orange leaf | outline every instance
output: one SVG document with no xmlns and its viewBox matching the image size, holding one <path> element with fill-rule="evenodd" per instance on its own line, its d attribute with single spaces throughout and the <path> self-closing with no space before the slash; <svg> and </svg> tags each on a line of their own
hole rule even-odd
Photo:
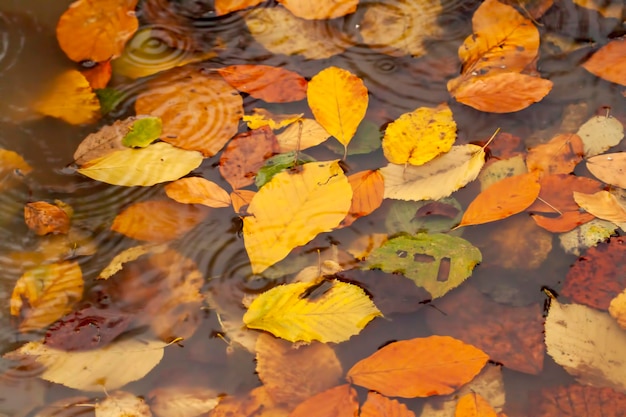
<svg viewBox="0 0 626 417">
<path fill-rule="evenodd" d="M 66 234 L 69 232 L 70 224 L 70 220 L 68 215 L 61 207 L 42 201 L 27 203 L 24 208 L 24 218 L 27 226 L 38 235 L 41 236 L 51 233 Z"/>
<path fill-rule="evenodd" d="M 168 184 L 164 187 L 167 196 L 180 203 L 187 204 L 201 204 L 210 207 L 218 208 L 230 206 L 231 202 L 229 194 L 217 184 L 211 181 L 198 177 L 191 177 L 187 178 L 183 178 Z"/>
<path fill-rule="evenodd" d="M 572 133 L 555 135 L 549 142 L 537 146 L 530 150 L 526 158 L 526 163 L 529 171 L 538 171 L 541 175 L 558 174 L 570 174 L 578 163 L 583 160 L 584 152 L 584 146 L 581 138 L 577 135 Z"/>
<path fill-rule="evenodd" d="M 261 3 L 266 0 L 215 0 L 214 3 L 215 12 L 217 16 L 220 16 L 251 7 L 255 6 Z"/>
<path fill-rule="evenodd" d="M 306 400 L 298 405 L 289 415 L 289 417 L 309 417 L 313 416 L 320 417 L 357 417 L 359 406 L 356 391 L 349 384 L 344 384 L 324 391 Z"/>
<path fill-rule="evenodd" d="M 219 169 L 220 173 L 224 178 L 234 189 L 238 189 L 254 183 L 254 178 L 259 170 L 264 164 L 265 160 L 280 152 L 274 133 L 267 125 L 263 127 L 239 134 L 232 139 L 224 150 L 220 158 L 220 164 Z"/>
<path fill-rule="evenodd" d="M 415 417 L 415 414 L 404 405 L 395 400 L 390 399 L 375 392 L 371 391 L 368 394 L 366 402 L 362 406 L 360 417 Z"/>
<path fill-rule="evenodd" d="M 105 88 L 108 83 L 112 75 L 112 71 L 111 60 L 99 63 L 98 63 L 93 67 L 82 71 L 83 76 L 86 78 L 93 90 L 94 89 L 100 89 Z"/>
<path fill-rule="evenodd" d="M 626 408 L 626 394 L 619 392 L 607 387 L 601 387 L 583 386 L 576 384 L 565 386 L 561 385 L 546 387 L 535 393 L 529 402 L 532 407 L 529 415 L 537 417 L 574 416 L 619 416 Z"/>
<path fill-rule="evenodd" d="M 378 392 L 384 395 L 409 398 L 448 394 L 475 377 L 484 366 L 489 358 L 483 351 L 448 336 L 431 336 L 424 338 L 419 338 L 391 343 L 382 348 L 369 357 L 360 361 L 351 368 L 346 377 L 350 382 Z"/>
<path fill-rule="evenodd" d="M 539 195 L 540 189 L 536 174 L 532 173 L 529 173 L 506 178 L 492 185 L 484 191 L 479 194 L 470 204 L 464 214 L 459 227 L 463 226 L 481 224 L 503 219 L 523 211 L 531 205 Z"/>
<path fill-rule="evenodd" d="M 230 195 L 233 206 L 235 213 L 244 214 L 245 210 L 252 200 L 256 192 L 249 190 L 234 190 Z M 243 208 L 244 212 L 241 212 Z"/>
<path fill-rule="evenodd" d="M 377 170 L 367 170 L 349 176 L 348 179 L 353 190 L 352 204 L 346 217 L 342 222 L 342 226 L 346 227 L 352 224 L 357 219 L 368 215 L 378 208 L 382 204 L 384 192 L 384 180 L 382 174 Z"/>
<path fill-rule="evenodd" d="M 205 74 L 199 69 L 191 67 L 183 67 L 164 72 L 152 80 L 147 91 L 139 95 L 135 104 L 136 113 L 161 117 L 163 123 L 161 140 L 183 149 L 200 151 L 206 158 L 215 155 L 237 131 L 239 121 L 243 113 L 242 97 L 218 74 Z"/>
<path fill-rule="evenodd" d="M 588 213 L 576 211 L 568 211 L 557 217 L 548 217 L 541 215 L 533 214 L 531 217 L 537 225 L 548 231 L 555 233 L 562 233 L 570 231 L 579 226 L 592 220 L 596 217 Z"/>
<path fill-rule="evenodd" d="M 283 68 L 264 65 L 231 65 L 217 70 L 231 86 L 249 94 L 253 97 L 272 103 L 279 103 L 303 100 L 306 96 L 307 81 L 303 77 L 296 73 Z"/>
<path fill-rule="evenodd" d="M 325 19 L 331 19 L 341 17 L 354 12 L 360 0 L 318 0 L 314 2 L 307 0 L 279 0 L 277 1 L 296 16 L 301 18 L 310 20 Z"/>
<path fill-rule="evenodd" d="M 163 242 L 179 238 L 202 221 L 208 213 L 208 209 L 192 205 L 182 204 L 169 200 L 161 201 L 146 201 L 133 204 L 117 215 L 110 229 L 135 239 L 152 242 Z"/>
<path fill-rule="evenodd" d="M 455 417 L 497 417 L 498 415 L 491 405 L 480 395 L 475 393 L 468 393 L 461 397 L 458 402 L 455 411 Z"/>
<path fill-rule="evenodd" d="M 581 177 L 565 174 L 556 174 L 543 176 L 539 181 L 541 188 L 538 196 L 541 200 L 536 200 L 531 206 L 527 208 L 527 211 L 532 212 L 551 213 L 579 211 L 579 206 L 575 201 L 573 195 L 573 191 L 590 194 L 597 192 L 603 189 L 602 183 L 587 177 Z"/>
<path fill-rule="evenodd" d="M 288 410 L 274 403 L 268 393 L 264 386 L 255 388 L 246 394 L 233 397 L 229 396 L 221 399 L 217 406 L 210 412 L 209 417 L 233 417 L 238 416 L 271 417 L 286 417 L 289 415 Z"/>
<path fill-rule="evenodd" d="M 71 4 L 59 20 L 56 30 L 57 39 L 61 48 L 71 60 L 78 62 L 87 61 L 101 62 L 120 56 L 128 39 L 134 34 L 138 27 L 138 22 L 134 12 L 138 0 L 79 0 Z"/>
<path fill-rule="evenodd" d="M 582 66 L 588 71 L 599 77 L 614 83 L 626 86 L 626 39 L 619 38 L 611 41 L 600 49 L 585 62 Z"/>
</svg>

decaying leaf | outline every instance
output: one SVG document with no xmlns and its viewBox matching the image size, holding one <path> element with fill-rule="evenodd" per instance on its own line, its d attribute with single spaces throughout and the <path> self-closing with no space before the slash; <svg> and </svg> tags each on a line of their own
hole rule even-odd
<svg viewBox="0 0 626 417">
<path fill-rule="evenodd" d="M 576 384 L 572 384 L 567 386 L 560 385 L 543 388 L 530 398 L 531 410 L 532 415 L 539 417 L 599 415 L 606 416 L 619 416 L 626 407 L 626 395 L 605 387 L 601 387 L 585 386 Z"/>
<path fill-rule="evenodd" d="M 346 217 L 342 222 L 342 227 L 347 227 L 359 218 L 369 215 L 381 205 L 383 201 L 384 189 L 384 184 L 382 174 L 378 171 L 366 170 L 351 175 L 348 178 L 353 191 L 352 204 Z"/>
<path fill-rule="evenodd" d="M 124 417 L 128 416 L 137 417 L 152 417 L 152 414 L 148 405 L 144 399 L 128 392 L 120 391 L 115 391 L 108 394 L 106 398 L 95 405 L 95 417 Z"/>
<path fill-rule="evenodd" d="M 594 194 L 586 194 L 577 192 L 573 192 L 573 196 L 578 205 L 586 211 L 598 218 L 610 221 L 617 224 L 626 222 L 626 210 L 619 202 L 616 197 L 607 191 L 602 190 Z"/>
<path fill-rule="evenodd" d="M 315 340 L 323 342 L 341 342 L 360 332 L 370 321 L 381 314 L 380 312 L 361 288 L 355 285 L 335 280 L 318 284 L 298 283 L 280 285 L 259 295 L 252 303 L 244 316 L 244 321 L 249 328 L 266 330 L 278 337 L 294 342 L 299 341 L 310 342 Z"/>
<path fill-rule="evenodd" d="M 331 19 L 341 17 L 354 12 L 359 2 L 358 0 L 343 0 L 339 1 L 335 0 L 322 0 L 312 3 L 307 0 L 279 0 L 277 1 L 296 16 L 307 20 L 326 19 Z"/>
<path fill-rule="evenodd" d="M 588 249 L 595 246 L 601 242 L 607 241 L 610 237 L 614 235 L 617 228 L 613 223 L 595 218 L 594 219 L 577 227 L 570 231 L 559 235 L 560 245 L 566 253 L 578 256 Z"/>
<path fill-rule="evenodd" d="M 626 152 L 619 152 L 617 153 L 612 153 L 595 156 L 587 159 L 586 165 L 590 172 L 599 179 L 604 182 L 621 188 L 626 188 Z"/>
<path fill-rule="evenodd" d="M 57 234 L 68 234 L 70 227 L 70 219 L 66 211 L 57 205 L 52 204 L 42 201 L 27 203 L 24 207 L 24 219 L 27 226 L 37 235 L 42 236 L 50 233 Z"/>
<path fill-rule="evenodd" d="M 626 86 L 626 41 L 623 37 L 612 40 L 601 48 L 586 61 L 582 65 L 586 70 L 599 77 L 611 82 Z M 619 16 L 614 16 L 621 20 L 623 11 L 618 10 Z"/>
<path fill-rule="evenodd" d="M 222 188 L 218 184 L 200 177 L 187 177 L 170 183 L 165 186 L 165 191 L 167 195 L 175 201 L 185 204 L 199 204 L 214 208 L 227 207 L 231 205 L 231 201 L 229 193 Z"/>
<path fill-rule="evenodd" d="M 320 417 L 334 417 L 338 416 L 347 417 L 358 417 L 359 405 L 356 390 L 348 384 L 344 384 L 327 390 L 307 399 L 296 407 L 289 415 L 289 417 L 309 417 L 313 415 Z"/>
<path fill-rule="evenodd" d="M 474 393 L 470 393 L 462 396 L 458 401 L 455 413 L 455 417 L 497 417 L 498 415 L 488 401 L 479 394 Z"/>
<path fill-rule="evenodd" d="M 506 178 L 527 173 L 528 171 L 524 158 L 520 155 L 506 159 L 497 160 L 490 163 L 483 168 L 477 178 L 481 185 L 481 192 L 484 191 L 492 185 Z"/>
<path fill-rule="evenodd" d="M 526 158 L 526 162 L 529 171 L 538 171 L 541 175 L 562 174 L 570 174 L 578 163 L 582 160 L 584 153 L 584 148 L 582 140 L 577 134 L 560 134 L 552 138 L 549 142 L 542 144 L 530 149 Z"/>
<path fill-rule="evenodd" d="M 448 394 L 475 377 L 487 362 L 488 356 L 479 349 L 448 336 L 432 336 L 424 338 L 418 338 L 390 343 L 356 364 L 348 371 L 347 378 L 352 383 L 378 392 L 384 395 L 409 398 Z"/>
<path fill-rule="evenodd" d="M 277 174 L 255 194 L 247 210 L 250 215 L 243 218 L 244 243 L 251 261 L 253 273 L 261 273 L 270 266 L 286 257 L 293 248 L 307 243 L 320 233 L 329 231 L 343 220 L 348 212 L 352 199 L 352 188 L 337 161 L 307 163 L 302 166 L 299 172 L 293 173 L 286 171 Z"/>
<path fill-rule="evenodd" d="M 555 213 L 564 214 L 572 212 L 580 212 L 580 208 L 574 199 L 574 192 L 589 194 L 600 192 L 603 188 L 603 184 L 590 178 L 564 174 L 556 174 L 554 175 L 546 175 L 540 178 L 539 183 L 541 187 L 538 198 L 531 206 L 527 208 L 527 211 L 536 213 L 557 214 Z"/>
<path fill-rule="evenodd" d="M 303 100 L 306 96 L 307 81 L 301 75 L 283 68 L 264 65 L 233 65 L 218 69 L 218 71 L 231 86 L 252 96 L 270 103 L 282 103 Z"/>
<path fill-rule="evenodd" d="M 624 136 L 624 128 L 621 122 L 614 117 L 600 116 L 594 116 L 582 125 L 576 133 L 582 139 L 584 146 L 584 153 L 586 157 L 592 157 L 601 154 L 610 148 L 620 143 Z"/>
<path fill-rule="evenodd" d="M 578 227 L 584 225 L 596 218 L 596 217 L 588 213 L 583 213 L 576 211 L 572 211 L 570 212 L 566 212 L 556 217 L 549 217 L 538 214 L 532 214 L 531 217 L 536 224 L 549 232 L 558 233 L 564 233 L 573 231 Z"/>
<path fill-rule="evenodd" d="M 393 399 L 384 396 L 372 391 L 369 391 L 367 398 L 361 409 L 360 417 L 380 417 L 384 416 L 403 417 L 415 417 L 415 414 L 411 411 L 403 404 Z"/>
</svg>

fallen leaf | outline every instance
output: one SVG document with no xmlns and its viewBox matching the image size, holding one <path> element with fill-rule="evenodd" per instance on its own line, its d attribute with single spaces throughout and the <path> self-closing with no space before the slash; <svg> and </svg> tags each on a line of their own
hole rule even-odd
<svg viewBox="0 0 626 417">
<path fill-rule="evenodd" d="M 316 340 L 324 343 L 331 342 L 337 343 L 344 341 L 357 334 L 375 317 L 382 316 L 380 312 L 361 288 L 355 285 L 335 280 L 319 284 L 297 283 L 280 285 L 259 295 L 249 307 L 243 319 L 245 324 L 250 328 L 265 330 L 279 337 L 292 342 L 300 341 L 309 342 Z"/>
<path fill-rule="evenodd" d="M 361 409 L 360 417 L 415 417 L 415 414 L 407 408 L 404 404 L 400 403 L 396 400 L 390 399 L 375 392 L 371 391 L 367 394 L 367 398 Z"/>
<path fill-rule="evenodd" d="M 289 417 L 309 417 L 313 415 L 317 417 L 335 417 L 339 416 L 346 417 L 357 417 L 359 414 L 359 405 L 356 390 L 346 383 L 330 389 L 316 395 L 306 400 L 296 407 L 289 415 Z"/>
<path fill-rule="evenodd" d="M 144 377 L 149 372 L 161 361 L 166 344 L 160 341 L 137 339 L 125 339 L 108 345 L 100 349 L 87 351 L 67 352 L 48 347 L 41 342 L 30 342 L 11 352 L 4 355 L 5 359 L 16 360 L 32 358 L 36 363 L 46 367 L 38 376 L 44 380 L 64 385 L 71 388 L 83 391 L 100 392 L 104 389 L 113 390 Z"/>
<path fill-rule="evenodd" d="M 161 117 L 163 125 L 162 140 L 183 149 L 199 151 L 206 157 L 214 156 L 237 132 L 239 120 L 243 114 L 242 98 L 219 74 L 213 73 L 206 74 L 200 69 L 189 67 L 181 67 L 165 72 L 152 79 L 148 85 L 148 90 L 139 95 L 135 103 L 135 113 Z"/>
<path fill-rule="evenodd" d="M 259 274 L 272 265 L 286 257 L 293 248 L 306 244 L 320 233 L 330 231 L 344 219 L 350 207 L 352 199 L 352 188 L 337 161 L 307 163 L 302 166 L 301 171 L 294 173 L 284 171 L 277 174 L 255 194 L 247 210 L 249 216 L 244 217 L 243 233 L 246 250 L 250 259 L 253 273 Z"/>
<path fill-rule="evenodd" d="M 61 48 L 71 60 L 78 62 L 86 61 L 103 62 L 117 57 L 121 54 L 127 40 L 131 38 L 138 27 L 138 21 L 135 15 L 135 8 L 138 0 L 80 0 L 71 4 L 59 19 L 56 29 L 56 36 Z"/>
<path fill-rule="evenodd" d="M 611 300 L 608 311 L 611 316 L 615 319 L 617 323 L 622 329 L 626 329 L 626 290 L 623 291 Z"/>
<path fill-rule="evenodd" d="M 524 211 L 539 197 L 540 187 L 536 173 L 528 173 L 504 179 L 494 184 L 478 195 L 469 205 L 464 214 L 459 227 L 464 226 L 481 224 L 503 219 Z"/>
<path fill-rule="evenodd" d="M 27 226 L 37 235 L 42 236 L 50 233 L 57 234 L 68 234 L 70 227 L 70 219 L 67 213 L 59 206 L 42 201 L 27 203 L 24 207 L 24 219 Z"/>
<path fill-rule="evenodd" d="M 603 153 L 610 148 L 620 143 L 624 136 L 624 128 L 621 122 L 614 117 L 598 116 L 594 116 L 582 125 L 577 132 L 577 135 L 581 137 L 584 145 L 584 153 L 586 157 L 592 157 Z"/>
<path fill-rule="evenodd" d="M 268 110 L 261 108 L 253 108 L 253 115 L 244 115 L 242 119 L 247 125 L 249 129 L 258 129 L 266 126 L 273 130 L 277 130 L 295 123 L 303 117 L 303 113 L 295 114 L 274 114 Z"/>
<path fill-rule="evenodd" d="M 222 153 L 220 160 L 219 171 L 223 178 L 236 190 L 254 183 L 254 178 L 267 159 L 280 152 L 279 150 L 276 138 L 269 127 L 262 127 L 251 131 L 239 134 L 230 141 Z"/>
<path fill-rule="evenodd" d="M 602 190 L 594 194 L 587 194 L 575 192 L 573 194 L 574 199 L 581 208 L 598 218 L 610 221 L 617 224 L 619 223 L 626 222 L 626 210 L 610 192 Z"/>
<path fill-rule="evenodd" d="M 176 180 L 186 175 L 201 164 L 203 158 L 201 153 L 178 148 L 164 142 L 158 142 L 147 147 L 138 149 L 130 148 L 116 151 L 83 164 L 77 171 L 90 178 L 113 185 L 130 186 L 151 186 L 159 183 Z"/>
<path fill-rule="evenodd" d="M 436 302 L 436 309 L 427 309 L 426 320 L 430 329 L 436 334 L 453 336 L 482 350 L 494 361 L 501 363 L 505 368 L 529 374 L 537 375 L 543 370 L 545 347 L 543 343 L 543 312 L 538 304 L 522 307 L 515 307 L 496 303 L 471 286 L 462 286 L 461 288 Z"/>
<path fill-rule="evenodd" d="M 234 397 L 224 397 L 215 408 L 209 413 L 208 417 L 226 417 L 243 416 L 266 417 L 285 417 L 292 416 L 287 409 L 274 403 L 264 387 L 262 386 L 253 389 L 248 393 Z"/>
<path fill-rule="evenodd" d="M 296 123 L 289 125 L 286 129 L 276 136 L 279 147 L 279 152 L 283 153 L 298 150 L 303 150 L 317 145 L 327 140 L 331 135 L 315 120 L 306 118 L 302 118 Z"/>
<path fill-rule="evenodd" d="M 233 65 L 224 67 L 218 69 L 218 71 L 231 86 L 252 96 L 270 103 L 284 103 L 302 100 L 306 98 L 307 80 L 300 75 L 294 72 L 281 67 L 275 67 L 264 65 Z"/>
<path fill-rule="evenodd" d="M 317 122 L 321 125 L 346 148 L 354 136 L 358 127 L 365 115 L 369 103 L 368 91 L 361 79 L 348 71 L 337 67 L 328 67 L 316 74 L 309 83 L 307 93 L 308 104 Z"/>
<path fill-rule="evenodd" d="M 237 213 L 243 214 L 245 210 L 249 205 L 253 198 L 256 192 L 249 190 L 236 190 L 230 193 L 231 201 L 233 206 L 233 210 Z"/>
<path fill-rule="evenodd" d="M 611 82 L 626 86 L 626 58 L 626 41 L 623 37 L 612 40 L 597 51 L 585 62 L 582 65 L 586 70 L 601 78 Z M 622 11 L 619 9 L 619 16 L 615 16 L 619 19 L 622 19 Z"/>
<path fill-rule="evenodd" d="M 85 77 L 93 90 L 105 88 L 110 80 L 112 74 L 112 70 L 111 61 L 107 61 L 103 62 L 100 62 L 91 68 L 86 69 L 81 72 Z"/>
<path fill-rule="evenodd" d="M 536 224 L 549 232 L 558 233 L 563 233 L 572 231 L 579 226 L 583 225 L 595 219 L 595 216 L 588 213 L 583 213 L 576 211 L 570 211 L 556 217 L 551 217 L 535 214 L 531 214 L 531 217 Z"/>
<path fill-rule="evenodd" d="M 243 10 L 250 7 L 253 7 L 265 1 L 266 0 L 215 0 L 214 3 L 215 12 L 217 16 L 221 16 L 237 11 Z"/>
<path fill-rule="evenodd" d="M 356 220 L 361 217 L 367 216 L 377 209 L 383 203 L 384 185 L 382 174 L 377 170 L 365 170 L 349 176 L 348 180 L 353 191 L 352 203 L 347 215 L 340 225 L 345 228 L 350 225 Z"/>
<path fill-rule="evenodd" d="M 498 417 L 498 415 L 488 401 L 479 394 L 474 393 L 470 393 L 462 396 L 458 401 L 455 413 L 455 417 Z"/>
<path fill-rule="evenodd" d="M 623 354 L 623 347 L 626 342 L 626 333 L 618 325 L 608 313 L 599 311 L 589 307 L 577 304 L 562 304 L 552 298 L 545 324 L 545 341 L 548 353 L 556 363 L 561 366 L 581 384 L 611 388 L 626 394 L 626 361 Z"/>
<path fill-rule="evenodd" d="M 143 398 L 142 398 L 130 393 L 122 391 L 115 391 L 111 393 L 108 393 L 105 399 L 95 404 L 94 410 L 95 412 L 95 417 L 126 417 L 130 416 L 135 417 L 152 417 L 152 414 L 148 405 Z"/>
<path fill-rule="evenodd" d="M 95 122 L 100 116 L 100 102 L 83 74 L 76 70 L 70 68 L 54 78 L 43 94 L 33 103 L 33 108 L 38 112 L 44 115 L 61 119 L 70 124 L 77 125 Z"/>
<path fill-rule="evenodd" d="M 347 373 L 347 379 L 352 383 L 376 391 L 382 395 L 409 398 L 448 394 L 473 379 L 487 363 L 488 356 L 477 348 L 447 336 L 431 336 L 424 338 L 418 338 L 390 343 L 366 358 L 356 363 Z"/>
<path fill-rule="evenodd" d="M 395 200 L 391 202 L 385 221 L 385 229 L 389 235 L 396 233 L 406 233 L 412 235 L 421 232 L 432 233 L 447 232 L 459 222 L 462 214 L 462 210 L 460 205 L 456 199 L 450 197 L 435 201 L 422 201 L 416 202 Z"/>
<path fill-rule="evenodd" d="M 626 152 L 619 152 L 617 153 L 612 153 L 595 156 L 587 159 L 586 164 L 588 170 L 597 178 L 606 183 L 622 188 L 626 188 Z"/>
<path fill-rule="evenodd" d="M 179 203 L 169 200 L 150 200 L 132 204 L 115 217 L 110 230 L 126 235 L 131 238 L 151 242 L 164 242 L 179 238 L 200 223 L 207 216 L 208 210 L 202 207 Z"/>
<path fill-rule="evenodd" d="M 450 151 L 421 166 L 406 166 L 394 164 L 389 164 L 379 170 L 384 177 L 385 189 L 384 197 L 402 200 L 438 200 L 451 194 L 476 178 L 484 164 L 484 150 L 479 146 L 468 144 L 467 145 L 453 146 Z"/>
<path fill-rule="evenodd" d="M 200 177 L 186 177 L 170 183 L 165 186 L 165 191 L 167 196 L 180 203 L 187 204 L 199 204 L 214 208 L 227 207 L 231 205 L 231 201 L 229 193 L 222 188 L 218 184 Z"/>
<path fill-rule="evenodd" d="M 10 301 L 10 311 L 12 316 L 17 316 L 21 313 L 25 316 L 19 327 L 20 331 L 25 332 L 44 328 L 72 310 L 73 306 L 83 297 L 84 282 L 81 269 L 77 262 L 59 262 L 29 269 L 17 280 Z M 28 302 L 29 308 L 24 312 L 24 298 Z"/>
<path fill-rule="evenodd" d="M 584 151 L 583 143 L 580 137 L 575 134 L 567 133 L 569 134 L 559 134 L 546 143 L 537 146 L 529 150 L 526 158 L 526 162 L 529 171 L 536 171 L 542 175 L 563 174 L 568 174 L 572 173 L 577 164 L 583 159 Z"/>
<path fill-rule="evenodd" d="M 613 223 L 595 218 L 594 219 L 577 227 L 570 231 L 559 235 L 560 245 L 566 253 L 580 256 L 583 251 L 596 246 L 601 242 L 607 241 L 612 236 L 614 236 L 617 228 Z"/>
<path fill-rule="evenodd" d="M 480 172 L 477 178 L 481 185 L 481 192 L 484 191 L 492 185 L 506 178 L 527 173 L 528 171 L 523 156 L 519 155 L 508 159 L 497 160 L 488 164 L 486 163 L 484 168 Z M 492 158 L 488 162 L 493 160 Z"/>
<path fill-rule="evenodd" d="M 552 175 L 545 175 L 538 180 L 541 187 L 538 198 L 526 211 L 536 213 L 543 213 L 554 214 L 559 213 L 564 214 L 573 212 L 580 213 L 580 208 L 574 199 L 574 192 L 589 193 L 595 193 L 603 189 L 603 184 L 590 178 L 564 174 L 556 174 Z"/>
<path fill-rule="evenodd" d="M 255 184 L 259 189 L 269 182 L 274 176 L 281 172 L 288 171 L 298 172 L 298 167 L 310 162 L 315 162 L 316 159 L 308 155 L 298 151 L 291 151 L 286 153 L 276 155 L 266 160 L 264 165 L 258 170 L 254 180 Z"/>
<path fill-rule="evenodd" d="M 24 160 L 22 156 L 15 152 L 5 149 L 0 148 L 0 191 L 3 191 L 15 185 L 16 181 L 23 176 L 27 175 L 32 171 L 32 167 Z"/>
<path fill-rule="evenodd" d="M 284 404 L 287 408 L 292 409 L 300 403 L 319 393 L 337 385 L 343 373 L 341 365 L 333 349 L 328 345 L 316 342 L 303 346 L 296 346 L 290 343 L 267 334 L 261 334 L 257 340 L 256 347 L 256 371 L 267 392 L 276 404 Z"/>
<path fill-rule="evenodd" d="M 133 261 L 146 254 L 151 253 L 161 253 L 168 248 L 166 245 L 145 244 L 132 247 L 124 250 L 116 255 L 100 273 L 96 279 L 107 279 L 123 269 L 124 264 Z"/>
<path fill-rule="evenodd" d="M 456 138 L 456 125 L 449 107 L 445 104 L 435 108 L 421 107 L 409 113 L 405 113 L 387 126 L 382 143 L 383 152 L 388 161 L 395 164 L 401 164 L 421 165 L 450 150 Z"/>
<path fill-rule="evenodd" d="M 152 412 L 158 417 L 195 417 L 205 415 L 217 406 L 220 400 L 220 395 L 217 391 L 210 388 L 181 386 L 177 385 L 173 386 L 155 388 L 151 390 L 147 397 L 149 401 Z"/>
<path fill-rule="evenodd" d="M 626 266 L 622 261 L 626 252 L 626 238 L 614 237 L 609 240 L 587 250 L 582 257 L 578 258 L 568 272 L 561 293 L 575 302 L 584 304 L 588 306 L 602 310 L 607 310 L 612 299 L 626 288 Z"/>
<path fill-rule="evenodd" d="M 278 0 L 278 3 L 282 4 L 285 8 L 298 17 L 309 20 L 328 19 L 332 19 L 344 16 L 355 12 L 359 1 L 357 0 L 320 0 L 314 4 L 306 0 Z"/>
<path fill-rule="evenodd" d="M 435 234 L 418 233 L 414 236 L 398 236 L 387 241 L 379 248 L 374 250 L 367 259 L 364 267 L 370 269 L 380 269 L 388 273 L 401 274 L 414 281 L 416 285 L 425 289 L 429 292 L 432 298 L 439 298 L 458 286 L 471 275 L 474 268 L 483 259 L 480 251 L 466 240 L 459 237 L 439 233 Z"/>
<path fill-rule="evenodd" d="M 503 3 L 510 5 L 514 7 L 519 7 L 526 15 L 530 16 L 534 19 L 537 20 L 547 11 L 553 6 L 555 0 L 504 0 Z"/>
<path fill-rule="evenodd" d="M 532 415 L 539 417 L 600 415 L 605 416 L 618 416 L 626 406 L 626 395 L 617 392 L 609 388 L 603 387 L 584 386 L 575 384 L 566 386 L 558 385 L 543 388 L 530 398 L 531 410 Z"/>
<path fill-rule="evenodd" d="M 140 148 L 145 148 L 160 137 L 162 132 L 162 122 L 160 118 L 148 116 L 137 116 L 127 132 L 122 139 L 122 144 L 127 147 Z"/>
</svg>

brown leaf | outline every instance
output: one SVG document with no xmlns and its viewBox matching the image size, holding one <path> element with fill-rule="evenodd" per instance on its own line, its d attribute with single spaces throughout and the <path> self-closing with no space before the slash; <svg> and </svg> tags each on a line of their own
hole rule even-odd
<svg viewBox="0 0 626 417">
<path fill-rule="evenodd" d="M 42 201 L 27 203 L 24 208 L 24 218 L 27 226 L 37 235 L 42 236 L 50 233 L 59 234 L 68 234 L 70 226 L 70 219 L 67 213 L 61 207 Z"/>
<path fill-rule="evenodd" d="M 555 135 L 549 142 L 535 147 L 531 149 L 526 157 L 526 163 L 529 171 L 538 171 L 541 175 L 560 174 L 570 174 L 578 163 L 583 160 L 584 152 L 584 146 L 581 138 L 577 135 L 572 133 Z"/>
<path fill-rule="evenodd" d="M 568 211 L 557 217 L 548 217 L 537 214 L 532 214 L 531 217 L 537 225 L 548 231 L 555 233 L 563 233 L 569 231 L 596 218 L 594 216 L 588 213 L 576 211 Z"/>
<path fill-rule="evenodd" d="M 626 395 L 615 391 L 609 388 L 575 385 L 546 387 L 535 393 L 531 398 L 529 402 L 532 408 L 530 415 L 538 417 L 573 416 L 591 416 L 618 417 L 623 415 L 623 412 L 626 407 Z"/>
<path fill-rule="evenodd" d="M 289 415 L 289 417 L 309 417 L 313 416 L 320 417 L 357 417 L 359 406 L 357 398 L 356 390 L 346 383 L 324 391 L 306 400 L 298 405 Z"/>
<path fill-rule="evenodd" d="M 217 70 L 231 86 L 252 96 L 270 103 L 282 103 L 303 100 L 306 96 L 307 81 L 304 77 L 292 71 L 279 67 L 275 67 L 264 65 L 231 65 Z"/>
<path fill-rule="evenodd" d="M 574 211 L 579 212 L 579 207 L 573 196 L 573 192 L 594 193 L 602 190 L 603 185 L 599 182 L 590 178 L 576 176 L 564 174 L 556 174 L 542 177 L 539 181 L 541 188 L 538 198 L 526 211 L 530 212 L 549 213 L 565 213 Z"/>
<path fill-rule="evenodd" d="M 371 391 L 368 394 L 367 398 L 361 409 L 360 417 L 415 417 L 415 414 L 406 407 L 406 405 L 400 403 L 396 400 L 390 399 L 375 392 Z"/>
<path fill-rule="evenodd" d="M 243 416 L 266 417 L 283 417 L 292 416 L 287 409 L 275 404 L 267 392 L 265 387 L 261 386 L 250 391 L 249 393 L 235 397 L 227 397 L 221 400 L 217 406 L 209 413 L 208 417 L 236 417 Z"/>
<path fill-rule="evenodd" d="M 582 65 L 583 68 L 597 76 L 611 82 L 626 86 L 626 39 L 622 37 L 611 41 L 601 48 L 584 63 Z"/>
<path fill-rule="evenodd" d="M 165 191 L 168 196 L 179 203 L 188 204 L 199 204 L 214 208 L 227 207 L 231 205 L 231 200 L 229 194 L 217 184 L 213 182 L 200 177 L 187 177 L 170 183 L 165 186 Z"/>
<path fill-rule="evenodd" d="M 384 189 L 384 181 L 381 173 L 377 170 L 366 170 L 349 176 L 348 179 L 353 190 L 352 204 L 346 217 L 342 222 L 341 226 L 346 227 L 350 225 L 359 218 L 369 215 L 381 205 L 383 201 Z"/>
</svg>

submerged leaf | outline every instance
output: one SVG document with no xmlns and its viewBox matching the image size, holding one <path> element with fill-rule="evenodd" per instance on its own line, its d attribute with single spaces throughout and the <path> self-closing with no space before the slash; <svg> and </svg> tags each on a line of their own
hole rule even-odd
<svg viewBox="0 0 626 417">
<path fill-rule="evenodd" d="M 66 211 L 57 205 L 52 204 L 42 201 L 27 203 L 24 208 L 24 217 L 26 225 L 39 236 L 42 236 L 50 233 L 59 234 L 68 234 L 70 226 L 70 219 Z"/>
</svg>

